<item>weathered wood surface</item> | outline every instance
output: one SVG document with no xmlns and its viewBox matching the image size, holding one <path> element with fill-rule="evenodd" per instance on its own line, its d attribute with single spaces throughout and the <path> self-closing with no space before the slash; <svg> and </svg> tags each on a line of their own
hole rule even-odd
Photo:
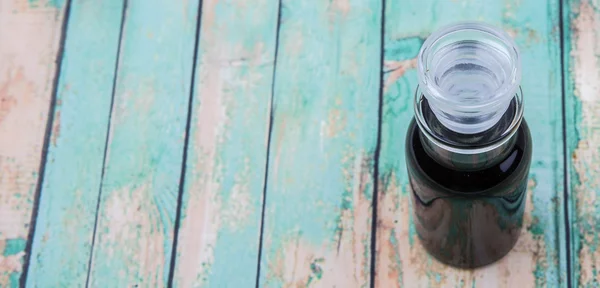
<svg viewBox="0 0 600 288">
<path fill-rule="evenodd" d="M 65 9 L 64 1 L 0 1 L 0 287 L 17 287 L 23 268 L 36 190 L 48 116 L 54 86 L 55 70 L 61 33 L 62 21 Z"/>
<path fill-rule="evenodd" d="M 173 283 L 178 287 L 249 287 L 255 284 L 256 279 L 266 162 L 269 123 L 279 4 L 277 0 L 258 0 L 254 1 L 236 0 L 221 1 L 203 0 L 193 100 L 184 190 L 177 246 L 177 260 Z"/>
<path fill-rule="evenodd" d="M 259 285 L 263 287 L 333 287 L 367 287 L 370 282 L 372 200 L 380 85 L 382 5 L 380 0 L 358 1 L 286 1 L 281 2 L 281 24 L 275 73 L 273 113 L 269 161 Z"/>
<path fill-rule="evenodd" d="M 565 286 L 567 278 L 566 269 L 563 198 L 563 141 L 562 136 L 559 5 L 558 1 L 533 0 L 529 1 L 414 1 L 387 0 L 385 19 L 385 90 L 383 102 L 383 117 L 379 177 L 376 264 L 375 287 L 463 287 L 497 285 L 502 287 Z M 412 103 L 417 82 L 415 57 L 425 38 L 441 26 L 462 20 L 482 20 L 503 27 L 514 37 L 521 52 L 523 69 L 523 86 L 525 102 L 525 117 L 530 127 L 534 141 L 534 149 L 523 230 L 516 246 L 509 255 L 493 265 L 472 271 L 455 269 L 436 261 L 426 254 L 420 244 L 412 223 L 412 213 L 409 195 L 410 189 L 406 172 L 404 156 L 404 142 L 406 130 L 413 113 Z"/>
<path fill-rule="evenodd" d="M 57 89 L 56 103 L 54 110 L 53 122 L 43 182 L 40 194 L 39 207 L 26 283 L 28 287 L 79 287 L 85 285 L 88 272 L 94 226 L 108 126 L 124 0 L 97 1 L 72 0 L 68 19 L 67 32 Z"/>
<path fill-rule="evenodd" d="M 600 152 L 600 81 L 600 3 L 592 0 L 413 1 L 391 0 L 278 1 L 204 0 L 198 16 L 200 1 L 131 0 L 125 10 L 122 1 L 72 1 L 55 107 L 49 113 L 65 2 L 48 0 L 0 0 L 0 287 L 18 287 L 36 192 L 40 188 L 39 206 L 26 282 L 28 286 L 84 286 L 87 279 L 92 287 L 169 285 L 170 271 L 175 287 L 246 287 L 259 282 L 260 287 L 301 286 L 387 287 L 486 286 L 491 283 L 503 287 L 560 286 L 600 286 L 600 212 L 598 180 Z M 508 256 L 496 264 L 472 271 L 452 269 L 430 258 L 420 246 L 413 227 L 404 157 L 404 138 L 412 113 L 412 101 L 417 82 L 414 59 L 425 38 L 440 26 L 461 20 L 482 20 L 502 27 L 515 37 L 522 54 L 525 113 L 535 143 L 524 228 L 518 244 Z M 40 163 L 46 166 L 42 184 L 38 187 Z M 119 40 L 123 12 L 125 16 L 121 46 Z M 41 163 L 44 148 L 49 149 L 45 163 Z"/>
<path fill-rule="evenodd" d="M 141 0 L 130 0 L 126 8 L 116 79 L 104 176 L 102 183 L 89 278 L 89 284 L 94 287 L 163 287 L 167 285 L 171 259 L 176 210 L 183 157 L 186 121 L 190 94 L 194 45 L 199 1 Z"/>
<path fill-rule="evenodd" d="M 573 287 L 600 287 L 600 164 L 600 62 L 598 57 L 600 53 L 600 5 L 599 1 L 575 0 L 564 6 L 564 14 L 565 48 L 563 56 L 565 60 L 566 104 L 566 128 L 568 140 L 568 151 L 567 158 L 569 166 L 570 180 L 570 196 L 571 242 L 570 246 L 573 266 Z"/>
</svg>

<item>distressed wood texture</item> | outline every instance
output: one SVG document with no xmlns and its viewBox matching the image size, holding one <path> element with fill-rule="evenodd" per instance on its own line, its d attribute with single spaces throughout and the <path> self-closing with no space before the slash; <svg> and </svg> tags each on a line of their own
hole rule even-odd
<svg viewBox="0 0 600 288">
<path fill-rule="evenodd" d="M 571 243 L 573 274 L 573 287 L 600 287 L 600 203 L 598 199 L 600 195 L 600 61 L 598 57 L 600 53 L 600 1 L 576 0 L 567 2 L 563 9 L 565 42 L 565 52 L 563 56 L 565 60 L 566 103 L 566 123 L 569 172 L 570 176 L 570 197 Z"/>
<path fill-rule="evenodd" d="M 414 2 L 395 0 L 388 0 L 385 14 L 384 91 L 381 154 L 379 162 L 379 182 L 376 257 L 376 287 L 439 287 L 485 287 L 489 285 L 503 287 L 565 286 L 567 281 L 564 221 L 563 140 L 561 110 L 561 69 L 559 7 L 558 1 L 533 0 L 527 1 L 424 1 Z M 404 155 L 404 141 L 408 124 L 413 115 L 413 100 L 417 82 L 415 58 L 422 43 L 429 34 L 442 26 L 461 20 L 482 20 L 502 27 L 514 37 L 521 51 L 523 75 L 522 84 L 525 100 L 525 117 L 529 124 L 534 142 L 533 161 L 530 173 L 524 226 L 520 238 L 512 251 L 497 263 L 477 270 L 461 270 L 444 265 L 428 256 L 419 242 L 412 221 L 412 209 L 409 196 L 410 187 L 407 178 Z"/>
<path fill-rule="evenodd" d="M 190 94 L 193 57 L 199 1 L 131 0 L 126 8 L 122 40 L 120 51 L 105 168 L 101 191 L 89 282 L 92 287 L 163 287 L 167 285 L 170 266 L 174 226 L 184 147 L 186 121 Z"/>
<path fill-rule="evenodd" d="M 0 1 L 0 287 L 17 287 L 23 268 L 25 250 L 33 208 L 34 196 L 38 179 L 46 126 L 53 88 L 53 82 L 60 40 L 62 21 L 65 8 L 64 1 L 20 1 Z"/>
<path fill-rule="evenodd" d="M 284 0 L 281 5 L 281 21 L 278 54 L 275 72 L 273 118 L 270 150 L 259 285 L 263 287 L 302 287 L 306 286 L 329 287 L 366 287 L 370 281 L 370 256 L 374 162 L 377 137 L 381 59 L 382 2 L 378 0 L 300 1 Z"/>
<path fill-rule="evenodd" d="M 85 285 L 91 248 L 95 215 L 100 187 L 101 175 L 107 132 L 123 7 L 123 0 L 99 1 L 72 0 L 60 74 L 58 83 L 56 105 L 54 111 L 53 123 L 39 205 L 27 282 L 27 287 L 75 287 Z"/>
<path fill-rule="evenodd" d="M 192 111 L 180 229 L 177 244 L 177 257 L 174 284 L 179 287 L 250 287 L 256 280 L 267 149 L 267 142 L 277 30 L 278 0 L 258 0 L 250 2 L 243 0 L 204 0 L 203 4 Z"/>
</svg>

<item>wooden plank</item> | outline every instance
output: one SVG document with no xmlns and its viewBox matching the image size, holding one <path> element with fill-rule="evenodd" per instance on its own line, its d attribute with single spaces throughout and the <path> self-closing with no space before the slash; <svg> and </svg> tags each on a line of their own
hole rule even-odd
<svg viewBox="0 0 600 288">
<path fill-rule="evenodd" d="M 571 256 L 573 265 L 573 287 L 600 287 L 600 237 L 598 233 L 600 229 L 600 154 L 600 88 L 598 81 L 600 74 L 600 63 L 598 56 L 600 49 L 600 7 L 598 2 L 583 0 L 573 0 L 563 6 L 563 24 L 565 52 L 564 51 L 566 84 L 565 91 L 567 144 L 570 181 L 570 192 Z"/>
<path fill-rule="evenodd" d="M 177 259 L 174 282 L 176 287 L 246 287 L 255 282 L 256 277 L 267 148 L 268 125 L 269 121 L 277 27 L 278 0 L 260 0 L 249 2 L 245 0 L 230 0 L 226 1 L 206 0 L 203 4 L 192 112 L 184 195 L 183 195 L 180 232 L 178 236 Z"/>
<path fill-rule="evenodd" d="M 366 287 L 370 281 L 370 257 L 374 162 L 377 138 L 381 71 L 381 48 L 382 0 L 298 1 L 285 0 L 281 5 L 281 22 L 275 82 L 273 126 L 270 149 L 259 287 L 302 287 L 307 286 L 330 287 Z"/>
<path fill-rule="evenodd" d="M 57 104 L 54 111 L 54 120 L 41 193 L 32 249 L 32 255 L 26 281 L 28 287 L 46 286 L 51 287 L 73 287 L 85 285 L 92 243 L 94 222 L 98 198 L 108 126 L 123 7 L 123 0 L 102 1 L 90 1 L 74 0 L 71 4 L 60 77 L 58 81 Z"/>
<path fill-rule="evenodd" d="M 65 8 L 64 1 L 0 1 L 0 140 L 0 196 L 0 287 L 17 287 L 23 268 L 25 251 L 33 207 L 44 141 L 49 108 L 53 91 L 53 81 L 55 74 L 55 62 L 58 54 L 62 23 Z"/>
<path fill-rule="evenodd" d="M 170 267 L 174 225 L 183 155 L 186 121 L 190 94 L 193 57 L 199 1 L 133 0 L 128 2 L 120 51 L 104 178 L 101 187 L 101 193 L 89 280 L 89 284 L 94 287 L 145 287 L 166 286 Z"/>
<path fill-rule="evenodd" d="M 422 287 L 465 287 L 477 286 L 524 287 L 565 285 L 567 278 L 564 223 L 563 142 L 562 138 L 559 7 L 558 1 L 546 1 L 542 0 L 489 2 L 479 1 L 428 1 L 412 2 L 389 0 L 386 7 L 385 22 L 385 83 L 379 181 L 377 234 L 376 273 L 375 287 L 417 286 Z M 412 103 L 418 81 L 415 66 L 415 58 L 425 38 L 441 26 L 462 20 L 482 20 L 502 27 L 514 37 L 521 51 L 523 75 L 522 85 L 525 99 L 525 117 L 530 127 L 534 143 L 533 161 L 530 173 L 524 227 L 516 245 L 507 257 L 492 265 L 476 270 L 463 270 L 444 265 L 429 256 L 419 242 L 412 224 L 412 209 L 409 196 L 410 187 L 407 179 L 403 145 L 408 124 L 413 115 Z"/>
</svg>

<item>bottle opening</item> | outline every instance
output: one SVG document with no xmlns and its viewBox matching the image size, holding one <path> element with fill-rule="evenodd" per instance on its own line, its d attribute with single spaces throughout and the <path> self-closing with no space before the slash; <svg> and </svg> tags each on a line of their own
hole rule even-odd
<svg viewBox="0 0 600 288">
<path fill-rule="evenodd" d="M 421 91 L 426 98 L 432 111 L 441 124 L 452 131 L 463 134 L 476 134 L 488 130 L 498 123 L 509 107 L 518 90 L 521 78 L 521 71 L 519 53 L 513 40 L 502 30 L 483 23 L 470 22 L 449 26 L 434 33 L 426 40 L 421 49 L 418 58 L 418 72 Z"/>
</svg>

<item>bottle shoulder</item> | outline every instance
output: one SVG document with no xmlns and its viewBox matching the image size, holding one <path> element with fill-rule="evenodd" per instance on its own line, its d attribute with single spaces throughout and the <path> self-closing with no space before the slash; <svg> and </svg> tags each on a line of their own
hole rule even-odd
<svg viewBox="0 0 600 288">
<path fill-rule="evenodd" d="M 476 195 L 483 194 L 504 195 L 513 192 L 516 186 L 520 186 L 527 179 L 532 153 L 532 140 L 527 123 L 523 120 L 518 130 L 515 143 L 508 152 L 503 154 L 503 159 L 494 159 L 494 165 L 484 169 L 474 170 L 467 170 L 449 167 L 439 163 L 426 152 L 419 136 L 419 129 L 413 119 L 409 127 L 406 139 L 406 157 L 408 172 L 413 186 L 417 185 L 425 187 L 437 194 L 443 195 L 450 194 Z"/>
</svg>

